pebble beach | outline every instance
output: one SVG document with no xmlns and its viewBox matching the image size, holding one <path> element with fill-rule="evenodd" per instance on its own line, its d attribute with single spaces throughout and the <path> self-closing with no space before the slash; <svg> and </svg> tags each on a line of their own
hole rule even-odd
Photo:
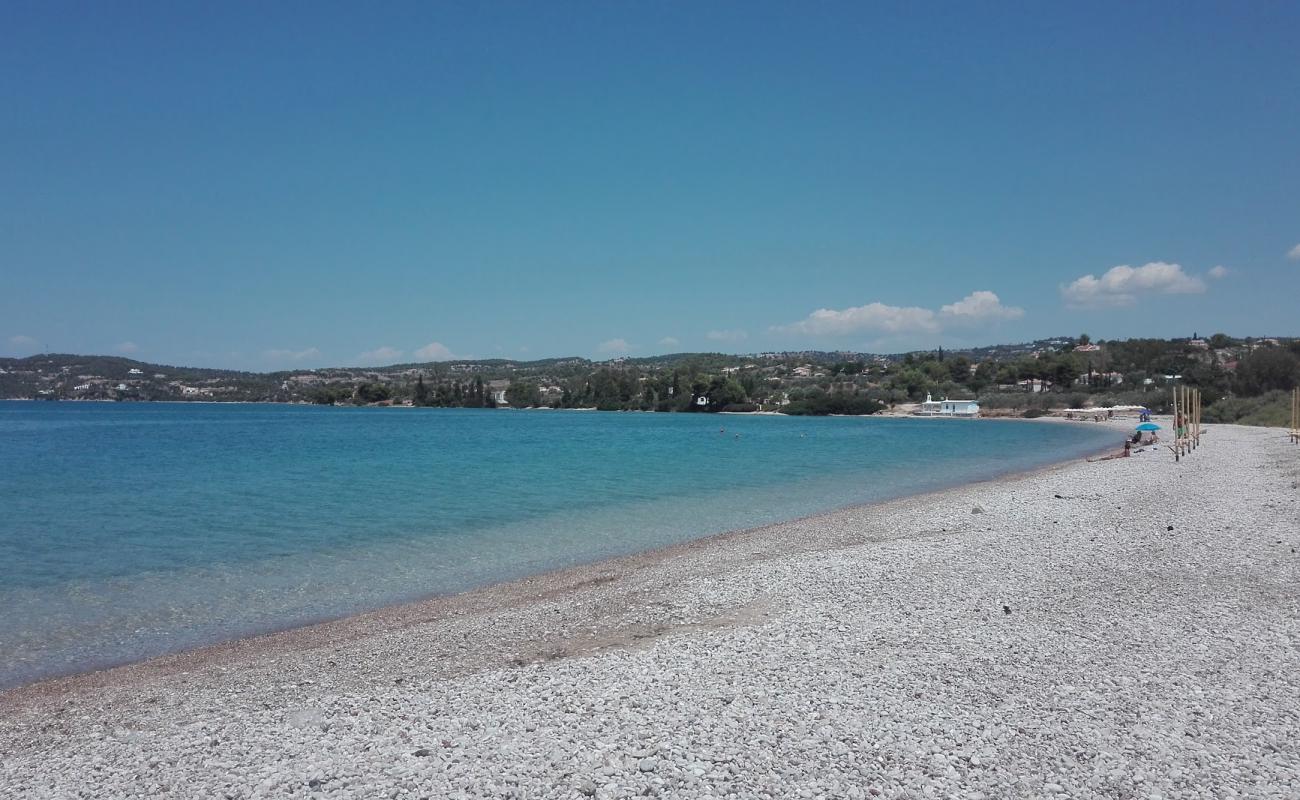
<svg viewBox="0 0 1300 800">
<path fill-rule="evenodd" d="M 470 592 L 98 672 L 34 684 L 0 694 L 0 797 L 11 798 L 622 798 L 626 797 L 845 798 L 1292 798 L 1300 796 L 1300 453 L 1280 430 L 1213 425 L 1196 451 L 1177 462 L 1166 448 L 1096 463 L 1074 461 L 1041 471 L 720 536 Z"/>
</svg>

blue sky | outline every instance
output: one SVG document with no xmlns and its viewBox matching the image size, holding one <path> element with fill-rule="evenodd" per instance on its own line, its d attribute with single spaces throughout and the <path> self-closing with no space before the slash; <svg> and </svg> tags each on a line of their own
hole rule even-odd
<svg viewBox="0 0 1300 800">
<path fill-rule="evenodd" d="M 1300 333 L 1300 4 L 1040 4 L 497 3 L 73 4 L 16 2 L 0 7 L 0 353 L 118 352 L 163 363 L 266 369 L 447 358 L 641 355 L 688 350 L 855 349 L 883 351 L 992 343 L 1087 331 L 1095 337 Z"/>
</svg>

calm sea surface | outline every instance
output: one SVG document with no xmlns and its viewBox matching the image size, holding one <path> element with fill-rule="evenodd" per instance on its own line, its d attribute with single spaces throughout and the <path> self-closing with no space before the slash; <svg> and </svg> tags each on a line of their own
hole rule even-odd
<svg viewBox="0 0 1300 800">
<path fill-rule="evenodd" d="M 102 666 L 437 594 L 857 503 L 869 502 L 1037 466 L 1097 450 L 1117 437 L 1088 426 L 986 421 L 419 409 L 353 409 L 266 405 L 0 403 L 0 686 Z"/>
</svg>

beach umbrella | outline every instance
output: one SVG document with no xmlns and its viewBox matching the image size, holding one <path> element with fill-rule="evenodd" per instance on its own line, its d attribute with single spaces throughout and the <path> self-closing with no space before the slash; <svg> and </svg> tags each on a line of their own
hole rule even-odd
<svg viewBox="0 0 1300 800">
<path fill-rule="evenodd" d="M 1160 429 L 1160 425 L 1151 422 L 1147 422 L 1137 425 L 1135 430 L 1142 432 L 1153 432 Z"/>
</svg>

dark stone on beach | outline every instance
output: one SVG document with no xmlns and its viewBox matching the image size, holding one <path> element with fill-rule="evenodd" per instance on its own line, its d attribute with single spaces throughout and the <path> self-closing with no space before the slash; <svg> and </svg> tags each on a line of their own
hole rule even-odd
<svg viewBox="0 0 1300 800">
<path fill-rule="evenodd" d="M 973 506 L 971 513 L 974 514 L 981 514 L 985 513 L 984 509 L 980 506 Z"/>
<path fill-rule="evenodd" d="M 431 751 L 427 748 L 420 748 L 412 753 L 413 756 L 420 757 L 427 757 L 431 755 Z"/>
<path fill-rule="evenodd" d="M 1170 525 L 1168 526 L 1167 527 L 1167 531 L 1172 531 L 1174 530 L 1174 526 Z"/>
<path fill-rule="evenodd" d="M 1065 499 L 1063 496 L 1059 494 L 1056 494 L 1053 496 L 1057 499 Z"/>
<path fill-rule="evenodd" d="M 324 783 L 320 780 L 314 778 L 309 780 L 307 784 L 309 788 L 316 789 L 320 787 Z"/>
<path fill-rule="evenodd" d="M 1011 614 L 1011 610 L 1010 606 L 1004 604 L 1003 607 L 1002 606 L 1005 615 L 1009 615 Z"/>
</svg>

